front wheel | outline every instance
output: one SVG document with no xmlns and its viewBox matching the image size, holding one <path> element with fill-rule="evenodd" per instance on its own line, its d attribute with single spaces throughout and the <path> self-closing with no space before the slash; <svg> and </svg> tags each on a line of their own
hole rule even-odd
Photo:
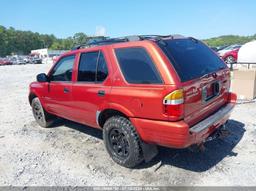
<svg viewBox="0 0 256 191">
<path fill-rule="evenodd" d="M 38 124 L 42 127 L 46 128 L 50 126 L 51 126 L 54 121 L 55 117 L 44 110 L 38 97 L 35 97 L 32 101 L 31 105 L 32 107 L 32 111 L 35 119 Z"/>
<path fill-rule="evenodd" d="M 114 161 L 120 165 L 125 167 L 132 168 L 136 166 L 142 162 L 143 158 L 140 139 L 134 127 L 128 119 L 124 117 L 120 116 L 114 116 L 107 120 L 103 128 L 103 133 L 104 143 L 107 150 L 109 154 Z"/>
</svg>

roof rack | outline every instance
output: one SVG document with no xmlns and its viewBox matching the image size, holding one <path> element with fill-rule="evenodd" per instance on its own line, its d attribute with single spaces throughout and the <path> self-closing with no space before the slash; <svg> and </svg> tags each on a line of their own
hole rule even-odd
<svg viewBox="0 0 256 191">
<path fill-rule="evenodd" d="M 169 38 L 173 39 L 180 38 L 184 38 L 183 36 L 179 35 L 133 35 L 131 36 L 122 37 L 116 38 L 108 38 L 99 40 L 97 39 L 92 39 L 88 41 L 90 42 L 83 43 L 79 45 L 77 45 L 73 48 L 71 49 L 74 50 L 95 46 L 107 45 L 116 43 L 129 42 L 133 41 L 150 40 L 154 40 L 159 41 L 163 39 L 164 38 Z"/>
</svg>

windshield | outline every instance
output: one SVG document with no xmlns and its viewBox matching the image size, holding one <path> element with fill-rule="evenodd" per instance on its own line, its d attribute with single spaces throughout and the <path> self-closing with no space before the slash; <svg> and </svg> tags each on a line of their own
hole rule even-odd
<svg viewBox="0 0 256 191">
<path fill-rule="evenodd" d="M 190 38 L 185 39 L 164 40 L 163 39 L 164 43 L 158 42 L 159 47 L 163 50 L 173 65 L 180 78 L 182 82 L 191 80 L 202 76 L 209 73 L 215 72 L 226 67 L 225 63 L 208 47 L 203 43 L 197 40 Z"/>
</svg>

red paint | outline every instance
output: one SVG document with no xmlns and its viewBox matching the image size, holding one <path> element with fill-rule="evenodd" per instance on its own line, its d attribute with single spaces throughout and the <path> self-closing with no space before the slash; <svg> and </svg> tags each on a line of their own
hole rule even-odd
<svg viewBox="0 0 256 191">
<path fill-rule="evenodd" d="M 7 59 L 1 59 L 0 57 L 0 65 L 11 65 L 13 63 Z"/>
<path fill-rule="evenodd" d="M 165 55 L 157 45 L 151 41 L 145 40 L 143 41 L 127 42 L 88 48 L 71 51 L 62 55 L 59 59 L 68 55 L 76 55 L 71 82 L 46 82 L 42 83 L 36 82 L 31 83 L 30 88 L 30 93 L 38 97 L 46 111 L 55 115 L 97 128 L 102 128 L 97 124 L 96 117 L 96 112 L 111 109 L 117 110 L 127 116 L 131 121 L 140 135 L 141 139 L 147 142 L 170 147 L 183 148 L 195 143 L 200 143 L 212 132 L 218 127 L 227 121 L 228 115 L 223 117 L 216 127 L 212 127 L 205 131 L 195 134 L 189 134 L 189 127 L 199 122 L 218 110 L 221 107 L 230 102 L 234 103 L 236 99 L 235 95 L 228 92 L 230 84 L 230 73 L 228 67 L 215 73 L 217 75 L 210 75 L 206 78 L 193 80 L 183 83 L 180 80 L 176 72 Z M 114 49 L 124 47 L 144 47 L 151 57 L 159 72 L 163 81 L 162 85 L 129 84 L 125 80 L 121 72 L 114 53 Z M 106 60 L 108 68 L 108 76 L 103 83 L 85 83 L 77 82 L 77 76 L 80 53 L 101 50 Z M 163 105 L 163 98 L 176 89 L 184 89 L 184 103 L 182 106 L 182 118 L 171 118 L 165 113 Z M 221 86 L 220 95 L 206 103 L 202 102 L 202 87 L 208 84 L 212 83 L 217 80 L 221 82 Z M 100 89 L 106 92 L 105 96 L 101 97 L 96 94 Z M 64 87 L 68 89 L 70 93 L 66 95 L 63 91 Z"/>
<path fill-rule="evenodd" d="M 222 58 L 224 61 L 227 57 L 232 56 L 235 60 L 236 63 L 238 56 L 238 52 L 240 48 L 237 49 L 233 50 L 232 50 L 228 52 L 225 53 L 222 57 Z"/>
</svg>

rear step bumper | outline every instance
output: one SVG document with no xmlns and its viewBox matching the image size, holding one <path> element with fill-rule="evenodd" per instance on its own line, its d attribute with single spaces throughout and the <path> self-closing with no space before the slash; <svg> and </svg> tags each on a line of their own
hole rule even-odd
<svg viewBox="0 0 256 191">
<path fill-rule="evenodd" d="M 207 138 L 211 135 L 218 129 L 226 123 L 230 116 L 231 112 L 235 105 L 236 99 L 236 95 L 230 92 L 229 98 L 230 96 L 229 102 L 223 107 L 216 112 L 200 122 L 195 125 L 191 127 L 183 120 L 175 122 L 154 120 L 137 118 L 130 118 L 131 122 L 135 127 L 140 137 L 144 142 L 173 148 L 185 148 L 191 146 L 189 145 L 198 144 L 207 141 Z"/>
<path fill-rule="evenodd" d="M 198 133 L 206 129 L 207 129 L 216 123 L 220 121 L 223 117 L 227 115 L 231 112 L 234 107 L 234 104 L 230 103 L 224 107 L 219 110 L 215 113 L 209 117 L 205 119 L 197 124 L 190 128 L 190 132 L 193 133 Z"/>
</svg>

